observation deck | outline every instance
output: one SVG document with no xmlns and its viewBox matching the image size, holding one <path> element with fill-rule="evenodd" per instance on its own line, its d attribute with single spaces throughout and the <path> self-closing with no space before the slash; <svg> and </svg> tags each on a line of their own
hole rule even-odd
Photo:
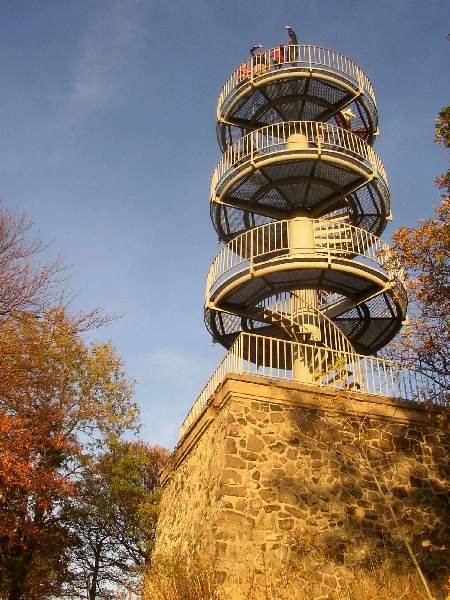
<svg viewBox="0 0 450 600">
<path fill-rule="evenodd" d="M 372 143 L 377 132 L 378 121 L 375 96 L 372 84 L 367 76 L 351 59 L 336 51 L 316 45 L 280 45 L 250 58 L 238 66 L 226 81 L 219 95 L 217 107 L 217 130 L 219 145 L 223 151 L 246 132 L 274 123 L 295 120 L 312 120 L 320 122 L 332 122 L 338 125 L 346 124 L 341 112 L 345 108 L 351 108 L 355 115 L 354 126 L 365 140 Z"/>
</svg>

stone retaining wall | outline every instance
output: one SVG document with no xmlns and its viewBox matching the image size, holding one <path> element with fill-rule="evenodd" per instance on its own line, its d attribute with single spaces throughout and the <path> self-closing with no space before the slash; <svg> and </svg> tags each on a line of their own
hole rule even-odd
<svg viewBox="0 0 450 600">
<path fill-rule="evenodd" d="M 229 375 L 210 400 L 204 412 L 176 448 L 163 474 L 164 490 L 156 553 L 196 552 L 213 562 L 219 579 L 230 584 L 234 581 L 248 582 L 280 571 L 292 564 L 317 578 L 318 590 L 335 587 L 338 578 L 351 571 L 352 566 L 365 564 L 391 552 L 397 556 L 405 550 L 404 537 L 420 552 L 421 542 L 427 540 L 439 548 L 446 535 L 447 502 L 446 473 L 446 438 L 439 424 L 442 419 L 441 411 L 403 401 L 320 389 L 291 383 L 272 382 L 264 378 Z M 436 552 L 423 555 L 424 569 L 438 567 L 430 561 L 443 560 L 442 553 Z M 398 521 L 393 520 L 390 509 L 394 511 Z"/>
</svg>

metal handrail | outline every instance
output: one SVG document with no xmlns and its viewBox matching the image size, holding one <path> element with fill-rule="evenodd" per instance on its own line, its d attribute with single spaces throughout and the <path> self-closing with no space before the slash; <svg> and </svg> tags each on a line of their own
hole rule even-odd
<svg viewBox="0 0 450 600">
<path fill-rule="evenodd" d="M 292 295 L 303 307 L 307 309 L 307 312 L 316 314 L 321 325 L 321 340 L 325 348 L 333 349 L 339 351 L 343 351 L 349 354 L 351 353 L 355 353 L 355 350 L 347 337 L 343 333 L 339 327 L 322 311 L 316 306 L 310 304 L 299 296 L 298 292 L 291 292 Z M 303 311 L 297 318 L 302 322 L 305 320 Z M 308 328 L 308 324 L 304 324 L 303 327 Z"/>
<path fill-rule="evenodd" d="M 387 359 L 320 348 L 312 345 L 266 337 L 262 337 L 255 334 L 243 332 L 238 337 L 198 397 L 182 424 L 180 430 L 180 438 L 184 435 L 201 414 L 211 396 L 229 373 L 257 375 L 270 379 L 290 381 L 330 389 L 351 390 L 352 396 L 361 394 L 388 397 L 421 402 L 433 402 L 438 405 L 444 405 L 447 399 L 447 392 L 443 386 L 415 369 L 398 362 Z M 299 379 L 298 373 L 294 376 L 293 370 L 286 368 L 286 356 L 290 357 L 290 364 L 299 354 L 314 357 L 316 364 L 330 363 L 336 366 L 320 374 L 314 382 Z M 361 372 L 365 383 L 363 389 L 351 389 L 345 378 L 338 375 L 348 370 Z M 253 345 L 254 355 L 263 357 L 261 361 L 253 362 L 254 357 L 250 357 L 250 349 Z M 269 351 L 271 356 L 270 366 L 266 365 L 263 355 Z"/>
<path fill-rule="evenodd" d="M 331 319 L 317 307 L 319 293 L 314 291 L 316 298 L 313 305 L 297 292 L 290 292 L 289 297 L 282 299 L 270 304 L 266 304 L 266 310 L 268 318 L 272 315 L 282 323 L 282 327 L 294 341 L 299 341 L 297 337 L 298 333 L 310 334 L 311 338 L 308 343 L 315 345 L 320 344 L 322 348 L 336 351 L 349 357 L 356 354 L 355 350 L 350 341 Z M 360 389 L 364 386 L 362 374 L 358 369 L 353 375 Z M 311 323 L 311 316 L 314 317 Z"/>
<path fill-rule="evenodd" d="M 383 162 L 376 151 L 358 135 L 346 129 L 327 123 L 312 121 L 291 121 L 265 126 L 244 136 L 232 144 L 223 154 L 213 172 L 211 186 L 211 199 L 216 198 L 216 189 L 224 179 L 228 178 L 237 167 L 243 168 L 247 162 L 250 166 L 255 159 L 281 152 L 287 152 L 294 149 L 289 147 L 289 142 L 293 135 L 305 135 L 306 148 L 302 149 L 303 153 L 326 151 L 341 154 L 343 159 L 347 161 L 351 158 L 358 160 L 388 187 L 387 176 Z"/>
<path fill-rule="evenodd" d="M 354 88 L 368 95 L 372 103 L 376 107 L 376 100 L 373 85 L 363 70 L 352 60 L 338 51 L 315 45 L 282 45 L 259 53 L 255 56 L 240 64 L 226 81 L 219 94 L 217 108 L 217 117 L 220 121 L 223 107 L 236 92 L 238 87 L 243 84 L 257 81 L 271 71 L 275 73 L 281 69 L 292 68 L 300 70 L 332 72 L 330 74 L 338 75 L 349 83 Z"/>
<path fill-rule="evenodd" d="M 212 395 L 228 373 L 233 372 L 238 373 L 242 373 L 242 341 L 239 337 L 227 353 L 210 378 L 207 383 L 203 388 L 187 416 L 184 420 L 180 428 L 180 437 L 198 417 L 202 411 L 208 399 Z"/>
<path fill-rule="evenodd" d="M 281 220 L 265 224 L 244 232 L 233 239 L 215 256 L 208 273 L 206 284 L 206 303 L 208 303 L 212 292 L 228 278 L 254 266 L 256 259 L 258 266 L 275 258 L 278 260 L 284 256 L 296 256 L 290 243 L 290 229 L 289 224 L 292 220 Z M 375 263 L 391 280 L 397 279 L 403 282 L 403 272 L 393 261 L 391 251 L 388 245 L 375 235 L 361 228 L 351 225 L 347 221 L 327 223 L 324 219 L 312 219 L 314 235 L 314 247 L 298 249 L 297 253 L 312 260 L 317 257 L 330 259 L 346 257 L 351 258 L 357 257 L 355 264 Z M 339 231 L 345 232 L 345 239 L 339 239 Z"/>
</svg>

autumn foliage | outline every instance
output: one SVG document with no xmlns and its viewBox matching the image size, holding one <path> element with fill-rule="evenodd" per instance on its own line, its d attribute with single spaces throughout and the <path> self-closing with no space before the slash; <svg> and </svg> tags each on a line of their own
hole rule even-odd
<svg viewBox="0 0 450 600">
<path fill-rule="evenodd" d="M 87 464 L 80 479 L 76 501 L 68 508 L 66 516 L 70 524 L 71 531 L 78 542 L 71 550 L 74 577 L 69 588 L 81 596 L 89 581 L 89 598 L 95 598 L 95 588 L 101 588 L 104 594 L 109 593 L 113 595 L 114 584 L 119 584 L 129 590 L 136 591 L 145 566 L 149 564 L 155 538 L 160 496 L 159 473 L 168 458 L 168 450 L 137 441 L 110 444 L 109 448 Z"/>
<path fill-rule="evenodd" d="M 405 363 L 425 373 L 432 379 L 446 388 L 450 382 L 450 331 L 449 326 L 450 298 L 450 170 L 435 180 L 442 192 L 441 203 L 435 210 L 435 217 L 420 221 L 417 227 L 400 227 L 393 235 L 394 250 L 396 258 L 405 270 L 408 288 L 410 321 L 390 349 L 391 355 Z M 436 120 L 435 139 L 439 144 L 446 148 L 450 147 L 450 107 L 444 107 Z"/>
<path fill-rule="evenodd" d="M 63 594 L 78 597 L 75 583 L 80 570 L 79 557 L 89 555 L 88 529 L 97 516 L 91 503 L 86 502 L 96 487 L 89 488 L 89 473 L 93 476 L 98 489 L 97 500 L 109 509 L 109 524 L 123 512 L 122 527 L 130 531 L 125 516 L 133 517 L 133 537 L 139 532 L 139 548 L 153 537 L 153 529 L 147 533 L 132 511 L 144 504 L 143 484 L 128 478 L 127 486 L 121 494 L 114 485 L 99 483 L 102 477 L 106 480 L 107 469 L 99 470 L 114 449 L 127 448 L 131 442 L 120 442 L 123 434 L 137 431 L 139 424 L 139 410 L 133 399 L 133 386 L 125 374 L 122 362 L 111 343 L 86 343 L 84 333 L 108 320 L 99 310 L 72 315 L 62 301 L 64 296 L 61 284 L 57 279 L 62 271 L 59 262 L 38 262 L 44 246 L 34 241 L 28 242 L 29 226 L 24 217 L 0 209 L 0 598 L 14 600 L 47 598 Z M 132 536 L 119 541 L 110 527 L 106 534 L 117 548 L 122 542 L 133 543 Z M 90 598 L 102 597 L 100 587 L 91 579 Z M 125 582 L 132 562 L 128 556 L 120 575 Z M 99 521 L 98 529 L 106 532 L 106 522 Z M 151 456 L 154 448 L 141 446 Z M 85 580 L 79 595 L 85 597 Z M 142 464 L 142 480 L 150 467 L 146 469 Z M 154 466 L 152 477 L 158 477 Z M 91 574 L 88 568 L 85 574 L 90 579 Z"/>
</svg>

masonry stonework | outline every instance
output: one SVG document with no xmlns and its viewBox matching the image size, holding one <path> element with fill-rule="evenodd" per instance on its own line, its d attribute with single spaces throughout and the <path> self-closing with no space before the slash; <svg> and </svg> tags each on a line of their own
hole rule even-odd
<svg viewBox="0 0 450 600">
<path fill-rule="evenodd" d="M 448 439 L 439 425 L 443 411 L 410 402 L 359 394 L 357 400 L 350 392 L 326 390 L 289 382 L 275 382 L 263 378 L 230 374 L 211 398 L 206 408 L 175 449 L 162 477 L 164 489 L 155 554 L 198 553 L 213 563 L 218 579 L 228 583 L 253 581 L 294 565 L 313 574 L 321 590 L 339 585 L 338 578 L 354 565 L 376 560 L 377 553 L 403 553 L 405 539 L 418 548 L 425 538 L 436 547 L 444 543 L 447 531 L 446 451 Z"/>
</svg>

